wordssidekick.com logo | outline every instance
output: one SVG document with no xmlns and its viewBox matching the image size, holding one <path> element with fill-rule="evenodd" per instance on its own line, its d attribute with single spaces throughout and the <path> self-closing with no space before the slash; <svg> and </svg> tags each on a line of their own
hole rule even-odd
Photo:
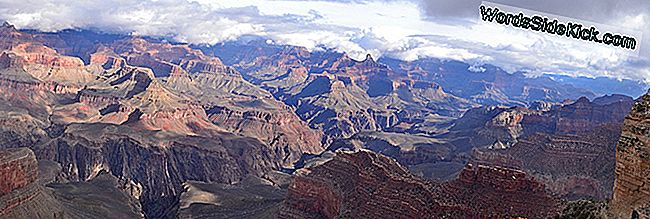
<svg viewBox="0 0 650 219">
<path fill-rule="evenodd" d="M 516 13 L 505 12 L 496 6 L 487 6 L 484 4 L 479 7 L 481 19 L 486 22 L 494 22 L 505 25 L 510 25 L 519 28 L 542 32 L 588 41 L 619 47 L 631 50 L 637 49 L 637 41 L 634 37 L 608 32 L 604 33 L 601 38 L 599 30 L 594 26 L 586 26 L 578 22 L 561 22 L 556 19 L 550 19 L 546 16 L 543 17 L 536 14 L 528 16 L 522 12 Z"/>
</svg>

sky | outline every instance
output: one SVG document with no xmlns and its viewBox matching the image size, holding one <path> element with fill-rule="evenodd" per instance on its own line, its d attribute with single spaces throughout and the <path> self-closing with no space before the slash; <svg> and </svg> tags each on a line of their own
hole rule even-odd
<svg viewBox="0 0 650 219">
<path fill-rule="evenodd" d="M 497 3 L 639 31 L 640 55 L 632 55 L 624 50 L 598 44 L 560 37 L 479 21 L 479 0 L 323 0 L 319 1 L 305 0 L 139 0 L 70 1 L 56 0 L 0 0 L 0 18 L 18 27 L 51 32 L 72 28 L 91 29 L 145 36 L 165 36 L 181 42 L 200 44 L 214 44 L 237 40 L 250 35 L 264 37 L 269 43 L 302 46 L 314 50 L 326 48 L 348 53 L 352 58 L 363 59 L 367 53 L 376 58 L 390 57 L 409 61 L 429 57 L 464 61 L 476 66 L 483 64 L 493 64 L 511 72 L 523 70 L 532 75 L 541 74 L 558 74 L 593 77 L 600 76 L 650 81 L 650 3 L 646 0 L 620 0 L 604 1 L 582 0 L 571 1 L 561 0 L 492 0 Z"/>
</svg>

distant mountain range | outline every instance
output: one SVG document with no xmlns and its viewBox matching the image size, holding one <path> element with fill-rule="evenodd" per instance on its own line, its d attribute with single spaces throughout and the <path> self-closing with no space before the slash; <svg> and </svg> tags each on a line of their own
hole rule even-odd
<svg viewBox="0 0 650 219">
<path fill-rule="evenodd" d="M 529 76 L 524 72 L 509 73 L 496 66 L 486 64 L 479 66 L 475 66 L 458 61 L 429 58 L 424 58 L 409 62 L 387 57 L 383 57 L 376 61 L 399 74 L 407 74 L 413 79 L 425 80 L 437 83 L 444 87 L 446 91 L 457 96 L 491 104 L 503 104 L 512 105 L 523 104 L 533 101 L 561 101 L 565 99 L 578 99 L 573 97 L 582 95 L 590 98 L 610 94 L 622 94 L 635 97 L 643 95 L 650 86 L 643 81 L 623 80 L 604 77 L 589 78 L 585 77 L 573 77 L 560 74 L 545 74 L 535 77 Z M 288 50 L 302 50 L 301 53 L 307 53 L 306 49 L 298 47 L 269 44 L 259 38 L 245 41 L 228 42 L 210 46 L 195 46 L 208 54 L 213 54 L 219 57 L 228 65 L 235 65 L 245 63 L 251 63 L 256 57 L 276 55 Z M 339 53 L 334 51 L 318 51 L 313 54 L 332 53 Z"/>
</svg>

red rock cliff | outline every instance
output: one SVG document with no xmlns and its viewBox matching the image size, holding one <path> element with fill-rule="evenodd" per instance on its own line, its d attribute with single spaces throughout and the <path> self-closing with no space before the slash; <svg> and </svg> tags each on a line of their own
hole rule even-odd
<svg viewBox="0 0 650 219">
<path fill-rule="evenodd" d="M 637 208 L 650 204 L 650 180 L 648 177 L 650 174 L 650 147 L 648 143 L 650 139 L 650 94 L 646 94 L 638 99 L 633 106 L 631 112 L 625 119 L 621 135 L 616 150 L 616 165 L 614 189 L 613 197 L 611 203 L 612 210 L 618 217 L 625 218 L 630 218 Z"/>
<path fill-rule="evenodd" d="M 367 151 L 361 151 L 356 153 L 338 152 L 336 156 L 323 164 L 301 171 L 290 185 L 288 194 L 280 214 L 280 218 L 309 218 L 314 217 L 339 218 L 509 218 L 519 216 L 529 218 L 546 218 L 554 215 L 558 209 L 558 200 L 548 195 L 543 185 L 522 171 L 498 166 L 488 166 L 474 163 L 467 165 L 457 179 L 447 183 L 436 184 L 412 175 L 395 161 L 382 155 Z"/>
</svg>

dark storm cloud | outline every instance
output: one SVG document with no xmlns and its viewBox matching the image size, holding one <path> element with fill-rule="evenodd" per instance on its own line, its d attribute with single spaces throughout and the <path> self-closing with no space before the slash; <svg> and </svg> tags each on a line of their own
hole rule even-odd
<svg viewBox="0 0 650 219">
<path fill-rule="evenodd" d="M 559 15 L 587 20 L 604 23 L 608 23 L 612 17 L 617 17 L 625 15 L 650 14 L 650 3 L 646 0 L 599 1 L 589 0 L 577 0 L 573 1 L 561 0 L 550 0 L 546 1 L 534 0 L 491 0 L 491 2 L 529 9 Z M 481 0 L 421 0 L 420 3 L 422 9 L 426 15 L 434 18 L 439 17 L 454 17 L 458 18 L 477 17 L 477 7 L 481 4 Z"/>
<path fill-rule="evenodd" d="M 537 0 L 489 0 L 492 2 L 526 9 L 588 21 L 600 23 L 617 27 L 635 30 L 642 32 L 642 36 L 636 36 L 640 41 L 640 55 L 643 57 L 650 57 L 650 1 L 646 0 L 623 0 L 619 1 L 615 0 L 604 1 L 584 0 L 547 0 L 543 1 Z M 421 0 L 418 2 L 424 15 L 433 21 L 439 21 L 448 22 L 448 20 L 474 20 L 478 19 L 478 8 L 482 1 L 480 0 Z"/>
</svg>

